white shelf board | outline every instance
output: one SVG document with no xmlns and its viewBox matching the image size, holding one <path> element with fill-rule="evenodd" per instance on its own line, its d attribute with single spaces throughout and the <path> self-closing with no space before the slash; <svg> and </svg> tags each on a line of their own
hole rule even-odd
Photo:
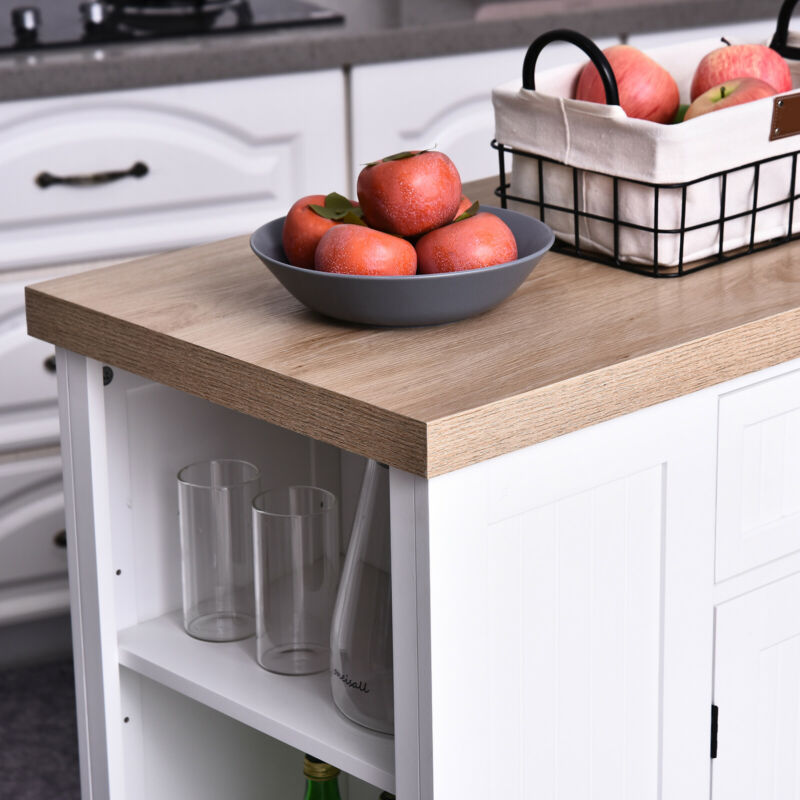
<svg viewBox="0 0 800 800">
<path fill-rule="evenodd" d="M 119 664 L 302 751 L 313 755 L 381 789 L 394 792 L 394 738 L 370 731 L 347 720 L 335 707 L 331 698 L 328 672 L 310 676 L 281 676 L 266 671 L 257 664 L 255 653 L 255 638 L 229 643 L 209 643 L 194 639 L 183 631 L 180 611 L 122 630 L 119 634 Z"/>
</svg>

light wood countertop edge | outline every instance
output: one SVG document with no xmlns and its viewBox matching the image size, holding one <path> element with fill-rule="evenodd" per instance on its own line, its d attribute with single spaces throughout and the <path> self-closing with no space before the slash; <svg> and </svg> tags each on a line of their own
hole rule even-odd
<svg viewBox="0 0 800 800">
<path fill-rule="evenodd" d="M 127 371 L 318 440 L 387 463 L 416 475 L 426 476 L 427 427 L 425 423 L 335 393 L 223 355 L 132 323 L 122 321 L 27 287 L 26 296 L 28 331 L 30 335 Z"/>
<path fill-rule="evenodd" d="M 800 309 L 770 316 L 724 331 L 619 363 L 485 406 L 428 423 L 428 477 L 433 477 L 669 400 L 787 361 L 800 357 Z"/>
<path fill-rule="evenodd" d="M 800 309 L 790 310 L 662 350 L 657 351 L 460 413 L 427 422 L 409 418 L 223 355 L 131 323 L 125 323 L 27 287 L 29 334 L 182 391 L 361 455 L 368 456 L 422 477 L 434 477 L 747 374 L 800 356 Z"/>
</svg>

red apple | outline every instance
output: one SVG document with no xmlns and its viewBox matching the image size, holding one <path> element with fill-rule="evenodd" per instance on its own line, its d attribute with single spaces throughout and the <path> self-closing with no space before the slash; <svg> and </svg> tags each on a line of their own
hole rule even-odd
<svg viewBox="0 0 800 800">
<path fill-rule="evenodd" d="M 317 244 L 324 233 L 336 224 L 333 220 L 326 219 L 318 215 L 309 207 L 313 204 L 322 205 L 325 199 L 325 195 L 309 195 L 299 199 L 292 205 L 285 219 L 282 235 L 283 248 L 290 264 L 298 267 L 313 268 L 314 264 L 314 254 Z"/>
<path fill-rule="evenodd" d="M 705 55 L 697 67 L 692 81 L 690 95 L 692 101 L 710 89 L 737 78 L 750 77 L 759 79 L 771 85 L 778 94 L 792 89 L 791 74 L 787 63 L 781 55 L 767 46 L 758 44 L 741 44 L 721 47 Z"/>
<path fill-rule="evenodd" d="M 341 221 L 350 222 L 354 214 L 359 217 L 360 211 L 356 205 L 336 192 L 328 195 L 310 195 L 301 198 L 294 203 L 287 214 L 282 231 L 282 243 L 288 262 L 294 266 L 313 269 L 315 249 L 321 237 L 332 227 Z"/>
<path fill-rule="evenodd" d="M 419 273 L 442 273 L 475 269 L 515 260 L 518 255 L 516 241 L 510 228 L 496 215 L 486 212 L 480 212 L 473 216 L 441 227 L 422 236 L 416 243 Z"/>
<path fill-rule="evenodd" d="M 364 167 L 358 177 L 357 192 L 366 222 L 373 228 L 400 236 L 413 237 L 438 227 L 452 220 L 461 200 L 461 180 L 455 165 L 445 154 L 434 151 L 422 151 L 397 154 Z"/>
<path fill-rule="evenodd" d="M 350 224 L 339 224 L 328 231 L 322 236 L 316 249 L 315 260 L 315 269 L 325 272 L 364 275 L 414 275 L 417 269 L 417 258 L 414 246 L 404 239 L 360 225 Z"/>
<path fill-rule="evenodd" d="M 615 75 L 619 93 L 620 105 L 629 117 L 643 119 L 661 123 L 670 123 L 674 117 L 679 104 L 679 91 L 675 81 L 668 71 L 643 52 L 629 45 L 614 45 L 603 51 Z M 579 76 L 574 95 L 575 99 L 605 104 L 606 96 L 600 76 L 595 66 L 590 62 L 584 66 Z"/>
<path fill-rule="evenodd" d="M 730 80 L 712 88 L 700 95 L 691 103 L 684 117 L 685 121 L 704 114 L 777 94 L 773 86 L 759 79 L 745 77 Z"/>
</svg>

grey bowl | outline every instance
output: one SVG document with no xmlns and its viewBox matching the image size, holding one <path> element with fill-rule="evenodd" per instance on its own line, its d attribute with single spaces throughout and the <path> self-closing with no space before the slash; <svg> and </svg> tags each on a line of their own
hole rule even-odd
<svg viewBox="0 0 800 800">
<path fill-rule="evenodd" d="M 490 309 L 512 294 L 522 283 L 554 242 L 554 235 L 549 227 L 535 218 L 507 209 L 480 207 L 501 218 L 511 229 L 517 241 L 519 258 L 507 263 L 478 269 L 431 275 L 395 276 L 365 276 L 328 273 L 288 265 L 282 246 L 283 218 L 274 220 L 255 230 L 250 240 L 252 250 L 290 293 L 309 308 L 324 315 L 344 321 L 383 326 L 414 326 L 446 323 L 471 317 Z"/>
</svg>

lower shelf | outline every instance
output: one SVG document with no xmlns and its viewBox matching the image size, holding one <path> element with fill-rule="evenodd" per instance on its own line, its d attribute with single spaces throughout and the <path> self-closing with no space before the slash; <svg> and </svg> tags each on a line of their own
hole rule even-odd
<svg viewBox="0 0 800 800">
<path fill-rule="evenodd" d="M 238 642 L 217 644 L 194 640 L 183 631 L 181 613 L 175 612 L 121 631 L 119 635 L 119 663 L 127 668 L 294 747 L 322 759 L 348 773 L 381 789 L 394 792 L 394 738 L 367 730 L 351 722 L 338 712 L 332 701 L 328 673 L 299 677 L 275 675 L 264 670 L 256 663 L 254 638 Z"/>
</svg>

